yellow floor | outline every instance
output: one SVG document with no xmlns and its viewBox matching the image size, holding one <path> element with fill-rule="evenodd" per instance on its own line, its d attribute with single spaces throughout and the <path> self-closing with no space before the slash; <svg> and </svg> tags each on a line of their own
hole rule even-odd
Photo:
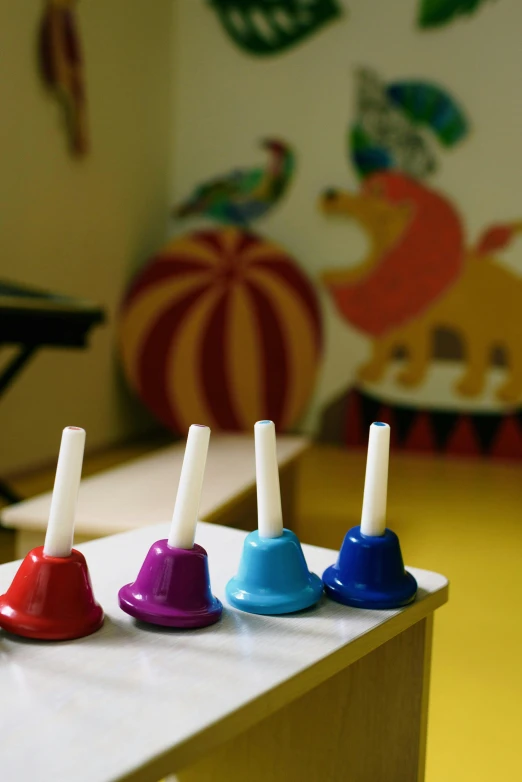
<svg viewBox="0 0 522 782">
<path fill-rule="evenodd" d="M 522 466 L 470 460 L 460 462 L 421 456 L 394 456 L 390 468 L 388 525 L 400 535 L 405 563 L 443 573 L 450 578 L 450 602 L 436 614 L 430 705 L 427 771 L 426 782 L 513 782 L 522 778 L 520 755 L 522 720 Z M 298 533 L 304 542 L 338 548 L 347 528 L 359 522 L 366 455 L 318 445 L 306 457 L 299 486 Z"/>
</svg>

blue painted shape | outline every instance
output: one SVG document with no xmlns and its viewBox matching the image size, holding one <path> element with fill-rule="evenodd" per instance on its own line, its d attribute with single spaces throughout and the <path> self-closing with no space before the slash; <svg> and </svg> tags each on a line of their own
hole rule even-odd
<svg viewBox="0 0 522 782">
<path fill-rule="evenodd" d="M 383 536 L 366 536 L 361 533 L 360 526 L 356 526 L 346 534 L 336 563 L 325 570 L 323 578 L 326 594 L 336 601 L 350 606 L 374 609 L 391 609 L 407 605 L 414 600 L 417 590 L 417 583 L 414 577 L 405 570 L 398 536 L 387 528 Z"/>
<path fill-rule="evenodd" d="M 296 535 L 285 528 L 282 535 L 276 538 L 261 538 L 257 530 L 246 537 L 237 575 L 228 582 L 226 589 L 226 596 L 229 603 L 236 608 L 249 613 L 268 615 L 284 614 L 302 610 L 316 604 L 323 593 L 323 584 L 319 577 L 309 571 L 300 543 Z"/>
</svg>

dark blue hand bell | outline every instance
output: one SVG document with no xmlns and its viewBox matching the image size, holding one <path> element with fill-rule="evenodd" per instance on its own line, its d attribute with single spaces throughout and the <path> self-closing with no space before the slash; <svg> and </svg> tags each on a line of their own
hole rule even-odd
<svg viewBox="0 0 522 782">
<path fill-rule="evenodd" d="M 417 589 L 416 580 L 404 567 L 399 540 L 396 534 L 385 526 L 388 473 L 390 430 L 388 424 L 377 422 L 371 425 L 370 430 L 361 525 L 349 530 L 345 537 L 336 563 L 328 568 L 322 576 L 326 594 L 334 600 L 350 606 L 374 609 L 391 609 L 407 605 L 414 600 Z"/>
</svg>

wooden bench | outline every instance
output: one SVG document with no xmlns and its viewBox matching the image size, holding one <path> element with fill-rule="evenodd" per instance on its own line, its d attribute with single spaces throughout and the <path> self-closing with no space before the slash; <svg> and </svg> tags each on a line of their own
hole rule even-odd
<svg viewBox="0 0 522 782">
<path fill-rule="evenodd" d="M 172 515 L 184 452 L 184 442 L 158 450 L 149 455 L 83 480 L 80 488 L 76 521 L 75 541 L 80 542 L 165 521 Z M 249 530 L 254 529 L 257 523 L 255 479 L 255 460 L 253 436 L 242 434 L 213 434 L 211 438 L 199 518 Z M 16 530 L 16 555 L 21 558 L 34 547 L 43 543 L 49 513 L 51 492 L 2 509 L 0 517 L 3 524 Z M 292 528 L 294 507 L 294 489 L 298 460 L 310 445 L 306 437 L 280 435 L 277 441 L 284 518 L 286 527 Z"/>
<path fill-rule="evenodd" d="M 420 587 L 416 601 L 404 610 L 374 611 L 351 609 L 323 598 L 316 608 L 286 617 L 255 616 L 231 609 L 224 601 L 225 584 L 237 569 L 245 533 L 217 525 L 199 524 L 196 540 L 208 550 L 213 591 L 226 605 L 221 621 L 202 630 L 182 631 L 139 625 L 118 608 L 117 589 L 135 578 L 150 544 L 168 535 L 168 523 L 80 545 L 88 560 L 95 594 L 107 613 L 103 629 L 79 641 L 54 643 L 21 641 L 0 631 L 0 690 L 2 701 L 0 712 L 0 775 L 3 780 L 98 782 L 155 782 L 172 771 L 181 782 L 421 782 L 423 777 L 433 611 L 447 600 L 447 582 L 443 575 L 412 569 Z M 336 557 L 335 551 L 304 545 L 309 567 L 319 575 Z M 18 566 L 12 562 L 0 567 L 0 592 L 8 587 Z"/>
</svg>

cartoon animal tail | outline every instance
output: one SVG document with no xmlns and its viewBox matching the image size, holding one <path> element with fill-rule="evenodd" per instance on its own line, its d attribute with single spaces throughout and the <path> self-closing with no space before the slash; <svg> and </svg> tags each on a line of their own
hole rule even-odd
<svg viewBox="0 0 522 782">
<path fill-rule="evenodd" d="M 507 248 L 511 243 L 515 235 L 522 232 L 522 221 L 517 221 L 512 223 L 498 224 L 493 225 L 484 230 L 479 239 L 474 249 L 475 253 L 479 256 L 485 256 L 497 251 Z"/>
</svg>

